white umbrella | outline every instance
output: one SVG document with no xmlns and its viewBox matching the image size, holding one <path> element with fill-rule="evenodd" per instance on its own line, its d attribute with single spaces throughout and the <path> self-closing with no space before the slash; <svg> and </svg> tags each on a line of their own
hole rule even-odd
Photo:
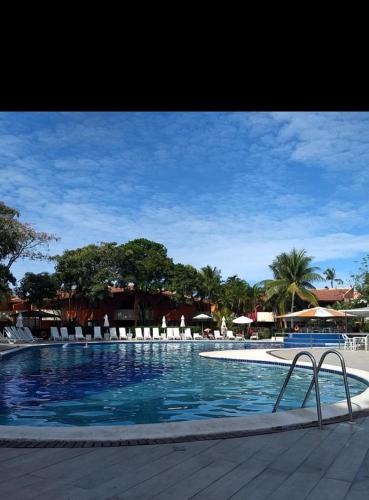
<svg viewBox="0 0 369 500">
<path fill-rule="evenodd" d="M 109 327 L 109 319 L 107 314 L 105 314 L 104 318 L 104 322 L 103 326 L 105 327 Z"/>
<path fill-rule="evenodd" d="M 227 332 L 227 327 L 225 318 L 223 315 L 221 325 L 221 331 L 223 335 Z"/>
<path fill-rule="evenodd" d="M 22 314 L 20 311 L 18 315 L 17 314 L 16 327 L 23 327 L 23 319 Z"/>
<path fill-rule="evenodd" d="M 192 318 L 195 320 L 201 320 L 202 322 L 202 334 L 203 332 L 203 321 L 206 320 L 211 320 L 212 318 L 211 316 L 204 314 L 202 314 L 202 313 Z"/>
<path fill-rule="evenodd" d="M 164 315 L 162 318 L 162 328 L 164 328 L 162 329 L 167 328 L 166 321 L 166 319 Z"/>
<path fill-rule="evenodd" d="M 253 320 L 243 315 L 239 317 L 234 319 L 233 322 L 233 323 L 242 325 L 240 324 L 248 325 L 252 323 L 253 321 Z"/>
<path fill-rule="evenodd" d="M 253 320 L 245 316 L 241 316 L 233 320 L 233 323 L 240 324 L 249 324 L 253 322 Z"/>
<path fill-rule="evenodd" d="M 181 321 L 180 326 L 181 328 L 185 328 L 185 318 L 183 314 L 181 317 Z"/>
</svg>

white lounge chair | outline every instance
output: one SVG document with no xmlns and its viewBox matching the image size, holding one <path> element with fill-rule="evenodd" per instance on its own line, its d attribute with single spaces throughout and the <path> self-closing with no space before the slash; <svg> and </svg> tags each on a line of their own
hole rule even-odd
<svg viewBox="0 0 369 500">
<path fill-rule="evenodd" d="M 174 340 L 174 334 L 173 329 L 172 327 L 168 327 L 167 330 L 167 337 L 166 335 L 167 340 Z"/>
<path fill-rule="evenodd" d="M 226 334 L 226 338 L 229 340 L 235 340 L 235 335 L 234 337 L 233 331 L 228 330 Z"/>
<path fill-rule="evenodd" d="M 151 334 L 150 332 L 150 328 L 148 327 L 144 327 L 144 340 L 152 340 Z"/>
<path fill-rule="evenodd" d="M 181 336 L 180 331 L 178 327 L 174 327 L 173 330 L 173 334 L 174 340 L 181 340 Z"/>
<path fill-rule="evenodd" d="M 94 326 L 94 334 L 93 339 L 96 340 L 103 340 L 101 331 L 101 327 L 99 326 Z"/>
<path fill-rule="evenodd" d="M 126 331 L 126 328 L 124 327 L 119 327 L 119 340 L 126 340 L 128 339 Z"/>
<path fill-rule="evenodd" d="M 50 339 L 54 341 L 61 341 L 61 337 L 59 333 L 58 327 L 52 326 L 54 327 L 50 327 Z"/>
<path fill-rule="evenodd" d="M 223 336 L 221 334 L 219 330 L 214 330 L 214 336 L 215 340 L 223 340 Z"/>
<path fill-rule="evenodd" d="M 15 332 L 17 338 L 21 341 L 30 342 L 34 342 L 36 339 L 32 334 L 29 328 L 27 327 L 12 327 L 14 332 Z"/>
<path fill-rule="evenodd" d="M 110 326 L 109 331 L 110 340 L 118 340 L 117 331 L 116 332 L 116 327 L 111 327 Z"/>
<path fill-rule="evenodd" d="M 161 340 L 160 333 L 159 334 L 159 329 L 158 327 L 154 327 L 153 330 L 153 340 Z"/>
<path fill-rule="evenodd" d="M 344 349 L 353 350 L 357 349 L 354 343 L 352 338 L 351 340 L 347 335 L 348 334 L 342 334 L 342 337 L 344 341 Z"/>
<path fill-rule="evenodd" d="M 5 326 L 7 327 L 4 327 L 4 332 L 6 336 L 9 343 L 15 343 L 18 341 L 19 343 L 19 338 L 15 335 L 14 331 L 9 327 Z"/>
<path fill-rule="evenodd" d="M 255 332 L 250 335 L 250 340 L 259 340 L 259 337 L 257 332 Z"/>
<path fill-rule="evenodd" d="M 61 327 L 60 330 L 61 338 L 63 341 L 67 341 L 69 340 L 69 336 L 67 327 Z"/>
<path fill-rule="evenodd" d="M 193 340 L 191 332 L 191 329 L 187 327 L 186 329 L 185 327 L 184 340 Z"/>
<path fill-rule="evenodd" d="M 135 339 L 138 340 L 143 340 L 142 328 L 140 327 L 135 327 Z"/>
<path fill-rule="evenodd" d="M 83 336 L 82 327 L 78 326 L 76 326 L 75 329 L 75 340 L 77 341 L 79 340 L 84 341 L 86 340 L 84 334 Z"/>
<path fill-rule="evenodd" d="M 202 340 L 205 338 L 199 333 L 194 333 L 193 336 L 193 340 Z"/>
<path fill-rule="evenodd" d="M 28 326 L 24 327 L 23 326 L 23 331 L 26 339 L 30 341 L 35 342 L 43 339 L 38 338 L 34 336 L 33 336 L 32 332 Z"/>
<path fill-rule="evenodd" d="M 18 328 L 14 326 L 10 326 L 10 329 L 13 333 L 13 337 L 19 341 L 23 341 L 24 340 L 23 335 L 18 332 Z"/>
</svg>

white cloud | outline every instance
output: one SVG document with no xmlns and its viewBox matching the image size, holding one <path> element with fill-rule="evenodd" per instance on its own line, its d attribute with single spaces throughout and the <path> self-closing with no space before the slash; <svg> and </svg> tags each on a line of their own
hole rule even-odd
<svg viewBox="0 0 369 500">
<path fill-rule="evenodd" d="M 224 276 L 236 274 L 253 281 L 267 278 L 269 265 L 277 254 L 295 247 L 304 248 L 320 262 L 354 258 L 369 250 L 369 206 L 366 195 L 369 185 L 368 170 L 360 171 L 369 159 L 369 140 L 368 115 L 336 113 L 168 113 L 78 114 L 56 113 L 46 122 L 37 114 L 34 129 L 27 124 L 27 117 L 23 113 L 11 134 L 4 125 L 8 117 L 1 116 L 0 146 L 1 199 L 22 211 L 22 219 L 33 222 L 38 229 L 57 234 L 63 238 L 52 246 L 52 253 L 98 241 L 124 242 L 137 237 L 144 237 L 164 243 L 175 260 L 199 266 L 210 264 L 221 268 Z M 29 268 L 41 270 L 43 264 L 17 264 L 17 274 Z"/>
</svg>

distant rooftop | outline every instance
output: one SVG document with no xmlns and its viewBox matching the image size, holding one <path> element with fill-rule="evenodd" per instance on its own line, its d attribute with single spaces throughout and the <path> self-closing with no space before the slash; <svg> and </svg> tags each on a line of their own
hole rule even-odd
<svg viewBox="0 0 369 500">
<path fill-rule="evenodd" d="M 345 288 L 318 288 L 311 291 L 316 297 L 319 302 L 326 302 L 347 301 L 355 299 L 360 297 L 360 294 L 352 287 L 347 287 Z"/>
</svg>

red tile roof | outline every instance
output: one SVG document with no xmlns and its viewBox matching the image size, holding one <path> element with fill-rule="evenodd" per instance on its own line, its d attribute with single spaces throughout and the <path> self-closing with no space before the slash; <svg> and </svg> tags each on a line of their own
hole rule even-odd
<svg viewBox="0 0 369 500">
<path fill-rule="evenodd" d="M 317 289 L 311 290 L 316 297 L 319 302 L 332 302 L 348 300 L 357 298 L 359 294 L 351 286 L 350 288 L 328 288 Z"/>
</svg>

